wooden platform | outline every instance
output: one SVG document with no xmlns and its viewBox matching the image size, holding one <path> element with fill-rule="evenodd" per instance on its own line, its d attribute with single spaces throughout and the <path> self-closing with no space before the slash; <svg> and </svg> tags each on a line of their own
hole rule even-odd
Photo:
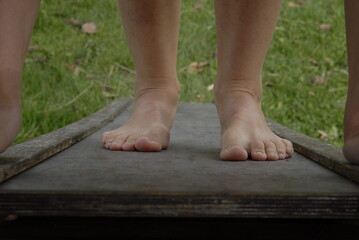
<svg viewBox="0 0 359 240">
<path fill-rule="evenodd" d="M 126 152 L 109 151 L 102 148 L 100 140 L 101 133 L 119 126 L 127 120 L 133 102 L 128 99 L 121 99 L 105 109 L 77 123 L 25 143 L 16 145 L 0 156 L 0 210 L 0 215 L 5 216 L 11 214 L 22 216 L 71 216 L 75 217 L 88 216 L 106 217 L 177 218 L 210 218 L 297 219 L 359 219 L 359 167 L 348 164 L 342 154 L 340 149 L 308 137 L 268 120 L 274 132 L 294 142 L 296 152 L 292 158 L 281 161 L 264 161 L 223 162 L 219 160 L 219 140 L 220 130 L 217 114 L 213 104 L 200 104 L 182 103 L 179 107 L 172 132 L 170 146 L 167 150 L 156 153 Z"/>
</svg>

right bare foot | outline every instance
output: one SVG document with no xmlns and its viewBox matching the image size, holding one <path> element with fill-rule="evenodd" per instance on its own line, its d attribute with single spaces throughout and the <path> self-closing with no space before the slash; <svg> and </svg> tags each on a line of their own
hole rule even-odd
<svg viewBox="0 0 359 240">
<path fill-rule="evenodd" d="M 173 120 L 176 112 L 179 94 L 179 84 L 176 79 L 175 83 L 167 84 L 167 86 L 153 84 L 153 86 L 139 88 L 136 92 L 136 99 L 134 108 L 128 121 L 122 126 L 114 130 L 103 133 L 102 138 L 102 143 L 105 148 L 111 150 L 136 151 L 160 151 L 167 148 L 170 136 L 170 130 L 172 126 Z"/>
</svg>

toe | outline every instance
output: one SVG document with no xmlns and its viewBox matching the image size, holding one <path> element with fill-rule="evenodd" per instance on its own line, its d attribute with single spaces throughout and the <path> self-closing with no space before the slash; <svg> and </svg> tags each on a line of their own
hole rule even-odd
<svg viewBox="0 0 359 240">
<path fill-rule="evenodd" d="M 102 145 L 105 145 L 106 144 L 106 140 L 110 132 L 104 132 L 102 135 L 101 139 Z"/>
<path fill-rule="evenodd" d="M 133 137 L 128 137 L 124 142 L 122 145 L 122 150 L 127 151 L 134 151 L 136 150 L 135 146 L 135 142 L 137 138 L 138 137 L 131 136 Z"/>
<path fill-rule="evenodd" d="M 108 148 L 107 149 L 115 151 L 121 151 L 122 149 L 122 144 L 118 142 L 114 141 L 110 143 Z"/>
<path fill-rule="evenodd" d="M 248 154 L 246 150 L 242 147 L 238 146 L 230 146 L 221 151 L 220 155 L 220 159 L 222 160 L 231 161 L 243 161 L 248 159 Z"/>
<path fill-rule="evenodd" d="M 151 152 L 155 152 L 160 151 L 164 148 L 163 147 L 159 142 L 152 139 L 148 137 L 144 137 L 144 136 L 137 139 L 134 144 L 136 150 L 140 151 Z"/>
<path fill-rule="evenodd" d="M 265 151 L 265 144 L 261 141 L 257 141 L 252 145 L 251 150 L 251 157 L 253 160 L 257 160 L 262 161 L 267 159 L 267 157 Z"/>
<path fill-rule="evenodd" d="M 283 160 L 285 159 L 287 154 L 286 152 L 286 148 L 285 144 L 282 141 L 278 140 L 280 141 L 276 141 L 275 143 L 277 151 L 278 157 L 279 160 Z"/>
<path fill-rule="evenodd" d="M 266 143 L 265 141 L 265 147 L 267 158 L 267 160 L 278 160 L 277 148 L 275 144 L 271 141 L 267 141 Z"/>
<path fill-rule="evenodd" d="M 167 148 L 170 136 L 169 131 L 165 125 L 161 124 L 152 127 L 136 140 L 135 145 L 136 150 L 140 151 L 151 152 L 155 152 L 160 151 Z"/>
<path fill-rule="evenodd" d="M 285 145 L 286 153 L 286 158 L 288 158 L 292 156 L 294 151 L 293 148 L 293 146 L 291 142 L 290 141 L 286 139 L 282 139 L 283 144 Z"/>
<path fill-rule="evenodd" d="M 115 151 L 119 151 L 123 150 L 122 147 L 124 140 L 125 142 L 126 136 L 118 135 L 119 136 L 114 136 L 110 133 L 106 139 L 105 142 L 105 148 L 111 150 Z"/>
<path fill-rule="evenodd" d="M 104 148 L 109 149 L 110 151 L 112 143 L 114 141 L 110 140 L 107 140 L 104 146 Z"/>
</svg>

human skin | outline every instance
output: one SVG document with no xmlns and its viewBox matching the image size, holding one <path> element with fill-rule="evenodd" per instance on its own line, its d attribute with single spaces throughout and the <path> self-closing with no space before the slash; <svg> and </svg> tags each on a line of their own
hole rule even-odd
<svg viewBox="0 0 359 240">
<path fill-rule="evenodd" d="M 256 160 L 275 160 L 288 158 L 293 154 L 292 144 L 287 140 L 279 138 L 268 127 L 261 106 L 262 87 L 261 82 L 261 72 L 264 59 L 271 41 L 281 4 L 280 0 L 231 0 L 223 1 L 217 0 L 215 5 L 218 39 L 218 72 L 214 89 L 216 106 L 221 124 L 221 148 L 220 156 L 221 160 L 245 160 L 249 158 Z M 167 1 L 163 0 L 141 1 L 120 0 L 119 3 L 127 37 L 134 60 L 137 74 L 135 106 L 128 122 L 116 129 L 103 134 L 102 141 L 104 147 L 111 150 L 140 151 L 159 151 L 168 147 L 169 136 L 178 100 L 179 86 L 176 73 L 176 62 L 180 5 L 180 1 Z"/>
<path fill-rule="evenodd" d="M 0 0 L 0 152 L 5 151 L 8 146 L 14 141 L 21 127 L 21 82 L 23 65 L 29 42 L 40 4 L 40 0 Z"/>
<path fill-rule="evenodd" d="M 359 164 L 359 43 L 359 30 L 358 26 L 359 20 L 359 1 L 353 0 L 346 0 L 345 4 L 346 37 L 347 41 L 348 62 L 349 74 L 349 79 L 344 119 L 344 143 L 343 152 L 348 161 L 352 163 Z"/>
<path fill-rule="evenodd" d="M 120 10 L 129 46 L 135 63 L 136 73 L 136 98 L 135 105 L 130 118 L 124 125 L 115 130 L 103 133 L 102 142 L 105 148 L 112 150 L 119 150 L 130 151 L 134 150 L 143 151 L 160 151 L 168 146 L 170 135 L 170 131 L 176 111 L 179 95 L 180 86 L 177 78 L 176 63 L 181 0 L 153 0 L 149 1 L 139 0 L 134 1 L 128 0 L 119 0 Z"/>
</svg>

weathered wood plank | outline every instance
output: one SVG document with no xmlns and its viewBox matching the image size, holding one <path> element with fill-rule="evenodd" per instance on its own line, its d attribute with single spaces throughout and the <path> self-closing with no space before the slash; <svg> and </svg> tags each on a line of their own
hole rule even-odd
<svg viewBox="0 0 359 240">
<path fill-rule="evenodd" d="M 213 104 L 199 104 L 181 103 L 178 109 L 171 136 L 171 143 L 167 151 L 148 153 L 121 151 L 109 151 L 103 148 L 99 140 L 103 132 L 120 126 L 126 122 L 130 114 L 130 107 L 110 123 L 68 149 L 57 154 L 41 164 L 0 185 L 0 215 L 12 214 L 34 216 L 38 215 L 144 217 L 206 217 L 277 218 L 359 218 L 359 185 L 296 153 L 292 158 L 281 161 L 252 161 L 232 162 L 219 160 L 219 148 L 220 128 L 216 110 Z"/>
<path fill-rule="evenodd" d="M 94 216 L 129 217 L 175 217 L 196 218 L 200 217 L 211 218 L 289 218 L 293 219 L 302 218 L 324 218 L 359 219 L 359 195 L 324 195 L 314 194 L 310 195 L 304 194 L 263 194 L 229 193 L 218 194 L 208 193 L 161 193 L 147 192 L 129 193 L 107 192 L 79 192 L 75 193 L 63 192 L 44 193 L 40 192 L 34 193 L 20 192 L 16 193 L 0 193 L 0 213 L 4 216 L 11 214 L 26 216 Z"/>
<path fill-rule="evenodd" d="M 1 155 L 0 153 L 0 183 L 11 177 L 32 167 L 53 155 L 67 148 L 73 144 L 81 140 L 110 122 L 132 103 L 132 100 L 123 98 L 116 101 L 95 113 L 89 116 L 67 126 L 20 144 L 11 147 Z"/>
<path fill-rule="evenodd" d="M 278 135 L 291 141 L 293 144 L 295 151 L 312 160 L 319 163 L 324 166 L 337 173 L 350 179 L 355 182 L 359 183 L 359 166 L 349 163 L 345 158 L 343 154 L 341 149 L 332 145 L 319 140 L 315 139 L 295 131 L 268 119 L 267 120 L 270 128 Z"/>
</svg>

